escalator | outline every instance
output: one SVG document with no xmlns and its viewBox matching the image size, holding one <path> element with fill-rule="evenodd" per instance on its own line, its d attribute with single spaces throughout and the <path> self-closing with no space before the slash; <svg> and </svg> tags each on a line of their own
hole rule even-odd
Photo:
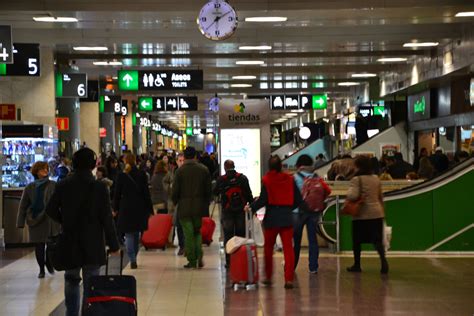
<svg viewBox="0 0 474 316">
<path fill-rule="evenodd" d="M 387 225 L 392 227 L 391 251 L 422 251 L 426 252 L 439 251 L 459 252 L 474 251 L 474 158 L 471 158 L 435 178 L 400 190 L 384 193 L 384 199 Z M 342 207 L 343 198 L 335 198 L 328 204 L 323 216 L 323 221 L 320 226 L 322 236 L 327 240 L 334 243 L 339 239 L 338 248 L 342 251 L 348 251 L 352 249 L 351 226 L 351 218 L 346 216 L 336 217 L 336 209 Z M 366 249 L 372 250 L 370 244 Z"/>
<path fill-rule="evenodd" d="M 405 128 L 405 124 L 406 123 L 402 122 L 383 131 L 373 136 L 363 143 L 355 146 L 351 149 L 351 154 L 365 153 L 372 154 L 380 159 L 380 144 L 400 144 L 400 151 L 405 159 L 408 155 L 408 152 L 406 144 L 408 143 L 407 138 L 407 134 Z M 333 162 L 337 160 L 337 157 L 327 162 L 325 165 L 324 165 L 315 170 L 320 176 L 325 176 L 329 170 Z"/>
</svg>

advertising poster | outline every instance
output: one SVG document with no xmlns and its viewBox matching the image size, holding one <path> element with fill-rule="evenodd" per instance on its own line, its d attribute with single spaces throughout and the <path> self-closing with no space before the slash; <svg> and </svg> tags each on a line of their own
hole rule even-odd
<svg viewBox="0 0 474 316">
<path fill-rule="evenodd" d="M 229 159 L 234 160 L 236 171 L 247 176 L 253 195 L 260 195 L 261 179 L 261 163 L 260 140 L 260 129 L 255 128 L 253 129 L 221 129 L 221 161 L 223 162 Z M 223 169 L 225 163 L 221 163 L 221 174 L 225 173 Z"/>
<path fill-rule="evenodd" d="M 380 146 L 380 150 L 381 156 L 385 156 L 384 155 L 391 157 L 394 156 L 396 152 L 400 152 L 401 150 L 401 145 L 399 144 L 381 143 Z"/>
</svg>

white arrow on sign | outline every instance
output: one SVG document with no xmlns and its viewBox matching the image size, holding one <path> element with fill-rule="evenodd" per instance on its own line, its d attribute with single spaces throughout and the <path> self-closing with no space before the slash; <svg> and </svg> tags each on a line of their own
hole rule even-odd
<svg viewBox="0 0 474 316">
<path fill-rule="evenodd" d="M 131 76 L 129 76 L 131 75 L 127 73 L 122 79 L 124 81 L 126 81 L 126 84 L 128 88 L 130 85 L 130 81 L 133 81 L 133 77 Z"/>
<path fill-rule="evenodd" d="M 148 100 L 143 100 L 141 103 L 141 107 L 144 108 L 148 107 L 150 104 L 146 101 Z"/>
<path fill-rule="evenodd" d="M 320 99 L 316 100 L 316 104 L 317 102 L 321 107 L 324 103 L 324 102 L 323 98 L 318 98 Z"/>
</svg>

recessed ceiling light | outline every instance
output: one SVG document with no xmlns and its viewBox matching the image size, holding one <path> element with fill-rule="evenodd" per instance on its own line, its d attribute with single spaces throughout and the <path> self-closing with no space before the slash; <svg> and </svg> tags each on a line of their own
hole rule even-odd
<svg viewBox="0 0 474 316">
<path fill-rule="evenodd" d="M 76 51 L 107 51 L 108 49 L 107 47 L 103 46 L 81 46 L 72 48 Z"/>
<path fill-rule="evenodd" d="M 253 86 L 250 84 L 231 84 L 231 87 L 236 88 L 248 88 Z"/>
<path fill-rule="evenodd" d="M 247 22 L 284 22 L 288 20 L 288 18 L 286 17 L 249 17 L 245 18 L 246 23 Z"/>
<path fill-rule="evenodd" d="M 122 62 L 118 61 L 96 61 L 92 63 L 97 66 L 118 66 L 122 65 Z"/>
<path fill-rule="evenodd" d="M 73 17 L 51 17 L 45 16 L 43 17 L 33 17 L 33 20 L 37 22 L 44 22 L 61 23 L 65 23 L 78 22 L 78 19 Z"/>
<path fill-rule="evenodd" d="M 112 77 L 112 80 L 117 80 L 118 78 L 119 77 L 116 76 Z"/>
<path fill-rule="evenodd" d="M 297 113 L 302 113 L 306 111 L 303 109 L 296 109 L 294 110 L 290 110 L 290 112 Z"/>
<path fill-rule="evenodd" d="M 232 79 L 235 80 L 253 80 L 257 78 L 256 76 L 250 75 L 243 75 L 239 76 L 233 76 Z"/>
<path fill-rule="evenodd" d="M 294 117 L 299 115 L 296 113 L 286 113 L 285 116 L 290 117 Z"/>
<path fill-rule="evenodd" d="M 266 45 L 263 45 L 259 46 L 241 46 L 240 45 L 239 50 L 270 50 L 273 48 L 270 46 Z"/>
<path fill-rule="evenodd" d="M 381 58 L 376 61 L 380 62 L 402 62 L 407 61 L 407 58 L 393 57 L 391 58 Z"/>
<path fill-rule="evenodd" d="M 263 65 L 264 63 L 264 61 L 252 60 L 249 60 L 245 61 L 236 61 L 236 64 L 239 65 Z"/>
<path fill-rule="evenodd" d="M 339 81 L 338 86 L 353 86 L 360 85 L 360 83 L 358 82 L 340 82 Z"/>
<path fill-rule="evenodd" d="M 403 44 L 403 47 L 415 48 L 418 47 L 432 47 L 437 46 L 440 44 L 437 42 L 414 42 L 410 43 L 407 43 Z"/>
<path fill-rule="evenodd" d="M 367 78 L 376 77 L 377 75 L 378 74 L 370 73 L 355 73 L 357 74 L 352 74 L 351 77 L 354 78 Z"/>
<path fill-rule="evenodd" d="M 474 17 L 474 11 L 469 11 L 465 12 L 459 12 L 454 16 L 457 17 Z"/>
</svg>

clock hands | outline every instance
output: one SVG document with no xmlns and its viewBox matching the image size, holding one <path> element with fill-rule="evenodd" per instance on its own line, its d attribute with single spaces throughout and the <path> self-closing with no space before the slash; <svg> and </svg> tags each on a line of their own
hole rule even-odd
<svg viewBox="0 0 474 316">
<path fill-rule="evenodd" d="M 230 13 L 234 11 L 232 10 L 230 10 L 224 14 L 220 16 L 216 16 L 214 20 L 205 30 L 205 32 L 207 32 L 211 26 L 212 26 L 217 23 L 218 23 L 219 20 Z"/>
</svg>

